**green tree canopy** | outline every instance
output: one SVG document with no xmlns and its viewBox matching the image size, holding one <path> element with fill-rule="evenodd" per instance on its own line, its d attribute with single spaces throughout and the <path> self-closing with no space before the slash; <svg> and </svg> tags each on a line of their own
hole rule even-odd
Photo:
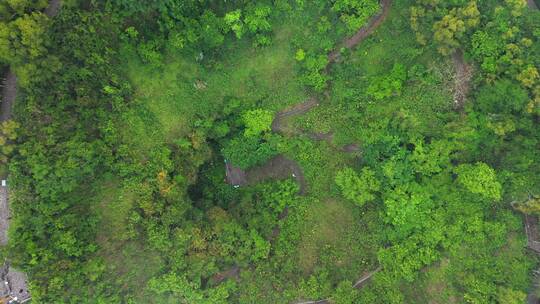
<svg viewBox="0 0 540 304">
<path fill-rule="evenodd" d="M 271 130 L 271 126 L 273 119 L 274 114 L 270 111 L 261 109 L 256 109 L 245 112 L 242 116 L 243 121 L 246 127 L 245 132 L 244 130 L 244 135 L 249 137 L 254 136 L 258 136 L 263 133 Z"/>
<path fill-rule="evenodd" d="M 487 199 L 491 199 L 497 201 L 501 199 L 501 193 L 502 189 L 501 185 L 497 180 L 496 173 L 491 167 L 484 163 L 480 162 L 474 164 L 464 164 L 460 165 L 453 170 L 458 175 L 457 179 L 458 183 L 465 187 L 469 191 L 472 193 L 478 194 Z"/>
<path fill-rule="evenodd" d="M 375 199 L 375 193 L 380 189 L 381 185 L 375 176 L 374 172 L 365 166 L 358 175 L 352 168 L 346 168 L 338 172 L 335 178 L 335 181 L 345 198 L 349 199 L 359 206 L 363 206 L 367 202 L 371 201 Z"/>
</svg>

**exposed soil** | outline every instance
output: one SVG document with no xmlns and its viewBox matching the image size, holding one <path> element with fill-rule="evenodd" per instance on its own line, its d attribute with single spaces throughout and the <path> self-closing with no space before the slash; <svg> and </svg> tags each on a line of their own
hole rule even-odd
<svg viewBox="0 0 540 304">
<path fill-rule="evenodd" d="M 50 0 L 48 7 L 46 8 L 44 12 L 47 16 L 51 18 L 56 16 L 59 12 L 62 4 L 62 1 L 60 0 Z"/>
<path fill-rule="evenodd" d="M 212 276 L 211 281 L 213 284 L 218 284 L 222 282 L 227 279 L 238 278 L 240 274 L 240 268 L 237 266 L 233 266 L 227 270 L 217 273 L 216 274 Z"/>
<path fill-rule="evenodd" d="M 525 230 L 527 238 L 527 247 L 536 253 L 536 254 L 540 255 L 540 240 L 538 232 L 538 218 L 539 217 L 525 214 L 524 221 Z M 527 304 L 536 304 L 540 303 L 540 300 L 536 294 L 536 291 L 539 287 L 540 282 L 538 276 L 539 272 L 538 270 L 533 273 L 533 280 L 534 284 L 533 287 L 527 296 Z"/>
<path fill-rule="evenodd" d="M 537 4 L 536 4 L 535 0 L 528 0 L 527 2 L 530 9 L 537 10 L 538 8 Z"/>
<path fill-rule="evenodd" d="M 299 183 L 299 194 L 304 195 L 307 190 L 307 185 L 301 168 L 297 162 L 289 159 L 282 155 L 278 155 L 265 163 L 264 165 L 252 168 L 247 171 L 247 178 L 248 184 L 256 184 L 269 179 L 284 179 L 292 177 Z"/>
<path fill-rule="evenodd" d="M 360 146 L 357 144 L 351 143 L 353 144 L 349 144 L 342 147 L 342 151 L 346 153 L 355 153 L 360 151 Z"/>
<path fill-rule="evenodd" d="M 227 162 L 226 167 L 226 178 L 228 183 L 237 186 L 250 185 L 254 185 L 266 180 L 275 179 L 286 179 L 292 177 L 299 183 L 299 194 L 303 195 L 306 193 L 307 185 L 301 167 L 294 161 L 287 158 L 283 155 L 279 155 L 269 160 L 263 165 L 244 170 L 231 164 L 230 162 Z"/>
<path fill-rule="evenodd" d="M 391 0 L 381 0 L 380 2 L 382 10 L 380 13 L 371 18 L 367 25 L 359 29 L 354 35 L 347 39 L 343 41 L 343 43 L 329 54 L 328 57 L 329 64 L 336 62 L 341 56 L 341 49 L 345 48 L 347 49 L 351 49 L 355 47 L 372 33 L 375 29 L 381 25 L 388 15 L 391 7 Z"/>
<path fill-rule="evenodd" d="M 308 112 L 315 107 L 319 105 L 319 100 L 315 97 L 311 97 L 303 102 L 295 105 L 288 109 L 283 110 L 277 113 L 272 122 L 271 128 L 273 132 L 280 133 L 286 133 L 285 122 L 284 124 L 286 118 L 299 115 L 304 114 Z"/>
<path fill-rule="evenodd" d="M 241 186 L 247 184 L 246 173 L 245 171 L 240 168 L 233 165 L 229 162 L 227 162 L 226 165 L 226 181 L 230 184 L 236 186 Z"/>
<path fill-rule="evenodd" d="M 0 186 L 0 245 L 3 246 L 7 245 L 8 241 L 8 234 L 9 220 L 10 216 L 9 214 L 8 195 L 8 191 L 7 187 Z"/>
<path fill-rule="evenodd" d="M 463 56 L 463 52 L 461 50 L 457 50 L 452 56 L 452 59 L 455 69 L 454 90 L 453 88 L 454 98 L 454 106 L 459 109 L 463 107 L 466 101 L 470 88 L 470 84 L 473 72 L 472 66 L 466 63 Z"/>
<path fill-rule="evenodd" d="M 324 299 L 323 300 L 311 301 L 299 302 L 294 303 L 296 304 L 329 304 L 330 302 L 328 300 Z"/>
<path fill-rule="evenodd" d="M 362 288 L 369 279 L 375 274 L 379 272 L 379 271 L 383 268 L 379 267 L 373 271 L 367 273 L 357 280 L 353 286 L 354 288 L 358 289 Z"/>
<path fill-rule="evenodd" d="M 6 74 L 3 82 L 2 95 L 2 103 L 0 107 L 1 112 L 0 115 L 0 122 L 3 122 L 11 118 L 13 105 L 15 101 L 17 92 L 17 79 L 15 75 L 10 68 Z"/>
<path fill-rule="evenodd" d="M 527 238 L 527 247 L 532 250 L 538 254 L 540 254 L 540 240 L 538 232 L 538 220 L 537 216 L 525 215 L 525 230 Z"/>
</svg>

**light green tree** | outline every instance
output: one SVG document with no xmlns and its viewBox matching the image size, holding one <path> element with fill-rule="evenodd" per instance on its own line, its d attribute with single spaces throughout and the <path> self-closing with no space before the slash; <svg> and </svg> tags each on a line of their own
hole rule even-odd
<svg viewBox="0 0 540 304">
<path fill-rule="evenodd" d="M 45 53 L 44 40 L 45 42 L 45 32 L 47 28 L 48 18 L 41 13 L 37 13 L 27 14 L 9 23 L 0 23 L 0 62 L 11 64 L 37 58 Z"/>
<path fill-rule="evenodd" d="M 460 46 L 460 40 L 466 31 L 475 27 L 480 23 L 480 13 L 477 7 L 476 1 L 470 1 L 467 6 L 451 9 L 449 13 L 433 24 L 434 39 L 437 43 L 439 52 L 444 55 L 450 55 L 456 48 Z"/>
<path fill-rule="evenodd" d="M 346 168 L 338 172 L 335 178 L 336 183 L 340 189 L 344 197 L 352 201 L 359 206 L 363 206 L 367 202 L 372 201 L 375 197 L 375 193 L 380 189 L 381 185 L 379 181 L 372 170 L 366 167 L 364 167 L 359 175 L 352 168 Z"/>
<path fill-rule="evenodd" d="M 355 303 L 355 300 L 358 294 L 358 291 L 354 288 L 352 283 L 349 281 L 341 281 L 338 285 L 334 293 L 331 298 L 332 299 L 332 303 L 339 304 L 351 304 Z"/>
<path fill-rule="evenodd" d="M 227 25 L 235 34 L 238 39 L 242 38 L 243 35 L 245 30 L 243 21 L 241 19 L 242 11 L 239 9 L 233 11 L 229 12 L 224 16 L 224 20 Z"/>
<path fill-rule="evenodd" d="M 378 1 L 372 0 L 338 0 L 333 3 L 332 9 L 340 14 L 340 18 L 346 25 L 348 29 L 352 32 L 357 30 L 361 27 L 367 23 L 368 18 L 376 13 L 379 8 Z"/>
<path fill-rule="evenodd" d="M 453 170 L 458 176 L 456 181 L 472 193 L 478 194 L 488 199 L 499 201 L 501 198 L 501 193 L 502 189 L 501 185 L 497 180 L 495 170 L 486 164 L 481 162 L 474 164 L 464 164 L 460 165 Z"/>
<path fill-rule="evenodd" d="M 527 295 L 523 292 L 519 290 L 515 290 L 508 288 L 503 288 L 505 287 L 498 289 L 497 295 L 498 299 L 498 303 L 513 304 L 518 304 L 525 303 Z"/>
<path fill-rule="evenodd" d="M 0 166 L 3 170 L 7 162 L 9 157 L 12 153 L 14 149 L 13 141 L 17 138 L 17 129 L 19 128 L 19 124 L 13 120 L 9 120 L 4 122 L 0 125 Z"/>
<path fill-rule="evenodd" d="M 246 127 L 244 134 L 245 136 L 249 137 L 253 136 L 257 136 L 264 132 L 271 131 L 271 126 L 273 119 L 273 114 L 271 111 L 260 109 L 256 109 L 245 112 L 242 116 L 243 121 Z"/>
</svg>

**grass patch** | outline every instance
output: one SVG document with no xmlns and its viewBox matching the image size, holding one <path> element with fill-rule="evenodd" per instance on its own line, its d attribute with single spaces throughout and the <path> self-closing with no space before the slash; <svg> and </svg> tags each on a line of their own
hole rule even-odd
<svg viewBox="0 0 540 304">
<path fill-rule="evenodd" d="M 377 240 L 373 239 L 373 233 L 370 229 L 370 222 L 376 214 L 371 212 L 362 211 L 351 203 L 337 199 L 327 199 L 314 202 L 308 209 L 303 228 L 302 237 L 298 247 L 298 261 L 299 268 L 306 276 L 319 268 L 332 270 L 330 275 L 337 280 L 349 279 L 354 281 L 363 272 L 375 267 L 376 261 L 375 254 L 377 247 Z"/>
<path fill-rule="evenodd" d="M 331 75 L 337 75 L 332 82 L 332 91 L 328 98 L 318 107 L 295 121 L 295 127 L 318 132 L 326 132 L 333 131 L 335 135 L 334 143 L 338 146 L 350 143 L 360 143 L 374 131 L 373 127 L 399 113 L 415 123 L 414 128 L 423 133 L 428 133 L 441 129 L 448 115 L 452 115 L 452 98 L 449 87 L 447 71 L 451 71 L 449 60 L 440 56 L 432 49 L 423 50 L 417 45 L 414 35 L 409 27 L 408 11 L 403 4 L 395 3 L 388 18 L 377 30 L 346 57 L 343 62 L 333 65 Z M 366 93 L 370 84 L 379 78 L 389 74 L 395 63 L 404 65 L 409 75 L 400 93 L 393 96 L 376 101 Z"/>
<path fill-rule="evenodd" d="M 121 289 L 119 294 L 132 294 L 136 302 L 151 298 L 145 291 L 146 282 L 163 268 L 163 259 L 144 243 L 130 238 L 129 220 L 135 197 L 124 189 L 116 178 L 108 177 L 97 188 L 101 190 L 95 201 L 94 212 L 99 215 L 100 220 L 96 240 L 99 246 L 98 254 L 104 261 L 106 266 L 105 276 L 113 279 L 116 287 Z"/>
<path fill-rule="evenodd" d="M 124 68 L 135 89 L 135 108 L 124 115 L 123 121 L 125 137 L 144 151 L 154 145 L 164 142 L 170 142 L 188 134 L 196 121 L 203 117 L 214 117 L 233 100 L 239 100 L 241 109 L 261 108 L 276 111 L 306 99 L 305 90 L 296 73 L 294 54 L 290 47 L 291 31 L 285 25 L 277 29 L 272 45 L 265 48 L 254 48 L 245 40 L 228 42 L 224 47 L 222 58 L 217 60 L 197 62 L 194 56 L 184 53 L 168 53 L 164 58 L 163 67 L 157 68 L 143 64 L 133 50 L 126 46 L 124 51 L 128 60 Z"/>
</svg>

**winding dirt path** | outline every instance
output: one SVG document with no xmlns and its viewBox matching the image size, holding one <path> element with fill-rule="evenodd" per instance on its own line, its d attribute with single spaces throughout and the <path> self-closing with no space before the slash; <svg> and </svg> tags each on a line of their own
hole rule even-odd
<svg viewBox="0 0 540 304">
<path fill-rule="evenodd" d="M 370 19 L 367 25 L 361 28 L 352 36 L 348 39 L 344 40 L 342 44 L 331 52 L 328 56 L 329 65 L 337 61 L 341 56 L 341 48 L 351 49 L 355 47 L 372 33 L 377 28 L 378 28 L 388 15 L 391 7 L 392 0 L 380 0 L 381 12 Z"/>
<path fill-rule="evenodd" d="M 381 0 L 381 12 L 371 18 L 367 24 L 359 29 L 354 35 L 346 39 L 335 49 L 328 56 L 328 63 L 325 69 L 328 71 L 329 67 L 336 62 L 341 56 L 341 49 L 345 48 L 349 49 L 353 49 L 372 33 L 381 25 L 388 15 L 391 7 L 392 0 Z M 227 162 L 226 169 L 226 179 L 228 183 L 237 186 L 249 184 L 253 184 L 263 179 L 276 177 L 274 171 L 273 167 L 267 164 L 251 169 L 247 172 Z M 288 118 L 299 115 L 305 114 L 321 103 L 317 97 L 311 97 L 306 100 L 291 107 L 278 112 L 273 119 L 271 126 L 272 131 L 278 133 L 287 133 L 285 121 Z M 282 174 L 278 177 L 284 177 L 293 176 L 299 182 L 301 194 L 305 194 L 306 184 L 303 172 L 297 163 L 282 156 L 278 156 L 268 162 L 280 168 L 284 166 L 289 168 L 287 176 Z M 332 132 L 326 133 L 303 132 L 301 131 L 297 133 L 302 133 L 314 140 L 331 140 L 333 136 Z M 355 144 L 350 144 L 338 150 L 345 153 L 353 153 L 359 151 L 359 146 Z M 257 175 L 249 174 L 251 170 L 259 172 Z M 253 175 L 258 177 L 252 180 Z"/>
<path fill-rule="evenodd" d="M 379 27 L 389 14 L 392 1 L 390 0 L 381 0 L 381 12 L 371 18 L 368 24 L 359 29 L 354 35 L 346 39 L 328 55 L 328 63 L 326 67 L 326 71 L 333 64 L 341 57 L 341 48 L 353 49 L 365 39 Z M 316 97 L 311 97 L 306 100 L 288 109 L 283 110 L 277 113 L 272 123 L 272 130 L 275 132 L 285 133 L 286 131 L 283 123 L 285 118 L 305 114 L 315 107 L 319 105 L 319 99 Z"/>
<path fill-rule="evenodd" d="M 263 165 L 245 171 L 229 163 L 226 164 L 226 178 L 227 182 L 233 185 L 238 185 L 255 184 L 263 180 L 286 178 L 291 176 L 296 179 L 300 187 L 300 194 L 305 195 L 307 186 L 303 172 L 298 163 L 280 155 L 273 158 Z M 328 63 L 326 70 L 341 57 L 341 48 L 351 49 L 355 47 L 373 32 L 387 17 L 391 8 L 392 0 L 381 0 L 381 12 L 371 18 L 367 25 L 362 27 L 351 37 L 347 39 L 328 55 Z M 287 109 L 278 112 L 272 121 L 271 128 L 273 132 L 280 133 L 286 133 L 285 120 L 290 117 L 304 114 L 320 104 L 318 97 L 311 97 L 306 100 Z M 371 277 L 381 270 L 381 267 L 378 268 L 361 276 L 355 283 L 353 287 L 358 289 L 362 288 Z M 229 274 L 233 273 L 233 277 L 238 277 L 240 269 L 235 266 L 232 268 L 216 274 L 216 278 L 220 282 L 231 276 Z M 315 140 L 327 140 L 332 138 L 333 134 L 329 133 L 306 133 L 309 137 Z M 349 144 L 340 149 L 342 152 L 351 153 L 358 151 L 360 147 L 356 144 Z M 328 299 L 300 302 L 295 304 L 318 304 L 329 303 Z M 272 240 L 279 234 L 279 229 L 274 229 Z M 278 217 L 281 219 L 287 216 L 287 209 Z"/>
</svg>

